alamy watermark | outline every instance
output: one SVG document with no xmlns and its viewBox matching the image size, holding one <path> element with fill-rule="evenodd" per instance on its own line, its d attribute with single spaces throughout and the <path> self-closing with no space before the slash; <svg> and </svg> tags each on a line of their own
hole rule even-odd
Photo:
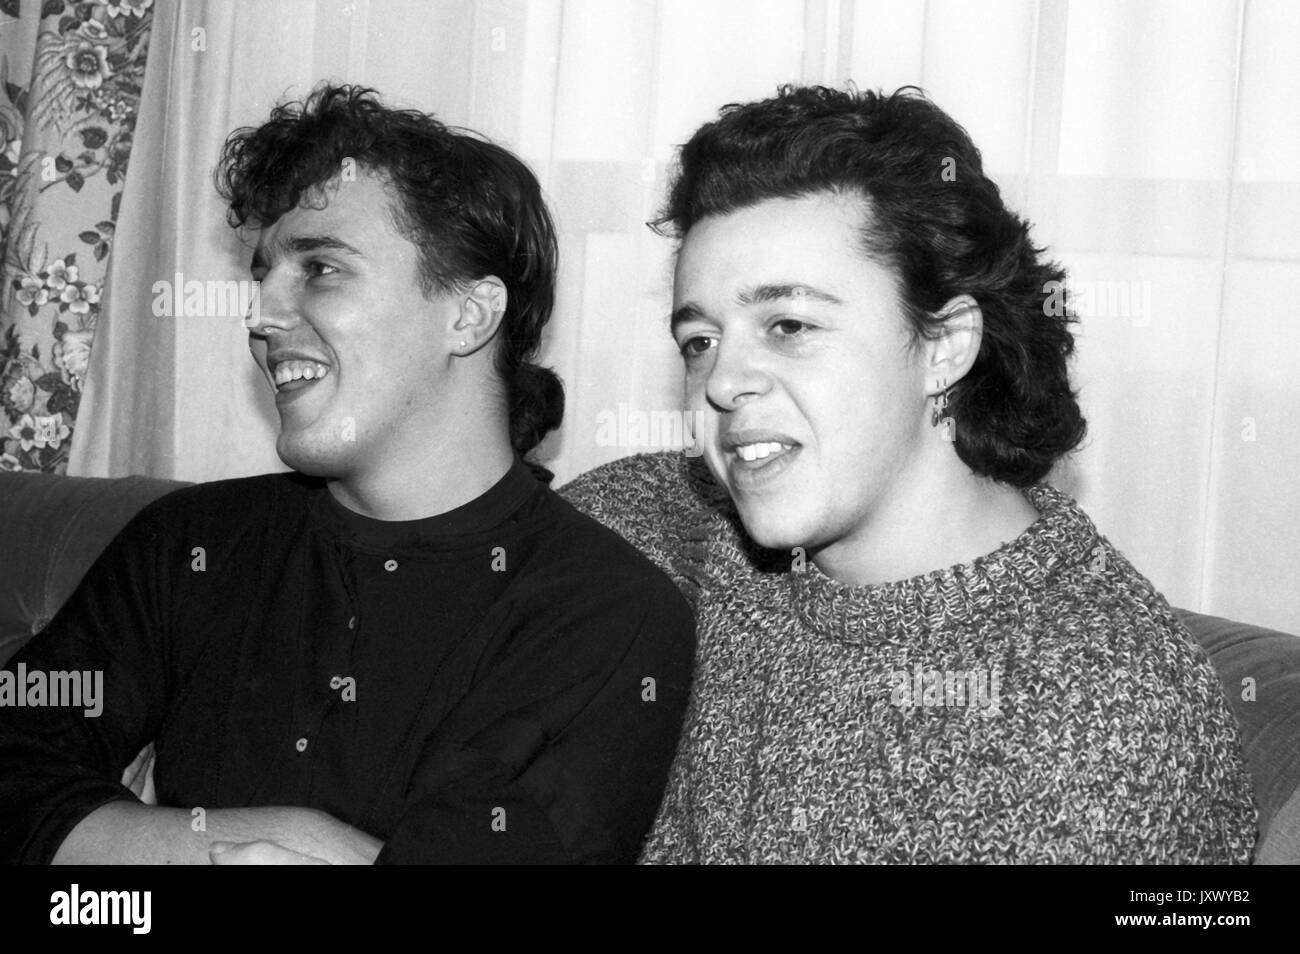
<svg viewBox="0 0 1300 954">
<path fill-rule="evenodd" d="M 96 718 L 103 712 L 103 670 L 63 671 L 28 670 L 25 663 L 19 662 L 15 671 L 0 670 L 0 707 L 62 707 L 83 708 L 85 717 Z"/>
<path fill-rule="evenodd" d="M 134 934 L 149 934 L 151 929 L 151 890 L 112 891 L 106 890 L 81 890 L 79 883 L 72 883 L 68 891 L 56 891 L 51 894 L 50 922 L 54 925 L 130 925 Z"/>
<path fill-rule="evenodd" d="M 1043 313 L 1050 317 L 1062 317 L 1069 314 L 1081 319 L 1100 318 L 1118 318 L 1131 320 L 1134 328 L 1147 327 L 1151 321 L 1152 286 L 1150 281 L 1095 281 L 1071 280 L 1067 282 L 1053 281 L 1043 283 Z"/>
<path fill-rule="evenodd" d="M 702 431 L 704 411 L 659 410 L 647 411 L 631 408 L 627 404 L 619 403 L 617 411 L 603 410 L 596 415 L 596 445 L 602 447 L 615 447 L 623 449 L 658 450 L 683 450 L 687 456 L 699 456 L 704 450 L 699 436 Z"/>
<path fill-rule="evenodd" d="M 210 280 L 186 279 L 183 273 L 177 272 L 172 280 L 164 279 L 154 282 L 151 290 L 154 296 L 151 308 L 154 317 L 201 317 L 218 318 L 227 317 L 242 318 L 256 322 L 260 317 L 260 282 L 255 280 Z"/>
<path fill-rule="evenodd" d="M 911 671 L 897 670 L 890 673 L 891 703 L 899 707 L 964 707 L 976 710 L 983 716 L 1001 715 L 1000 674 L 999 669 L 949 670 L 925 669 L 918 663 Z"/>
</svg>

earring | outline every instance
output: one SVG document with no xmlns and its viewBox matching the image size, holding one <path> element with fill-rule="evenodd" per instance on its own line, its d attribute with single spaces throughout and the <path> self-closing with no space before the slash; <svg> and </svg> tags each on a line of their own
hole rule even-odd
<svg viewBox="0 0 1300 954">
<path fill-rule="evenodd" d="M 946 379 L 941 379 L 938 383 L 940 390 L 933 398 L 933 403 L 931 421 L 932 427 L 941 427 L 941 438 L 948 442 L 955 442 L 955 420 L 948 414 L 949 406 L 948 387 Z"/>
<path fill-rule="evenodd" d="M 461 349 L 465 349 L 466 347 L 466 341 L 462 339 L 459 343 L 459 348 Z"/>
<path fill-rule="evenodd" d="M 947 384 L 946 379 L 941 379 L 938 383 L 940 391 L 934 395 L 932 399 L 933 403 L 931 419 L 931 423 L 932 427 L 937 427 L 940 421 L 946 414 L 949 404 Z"/>
</svg>

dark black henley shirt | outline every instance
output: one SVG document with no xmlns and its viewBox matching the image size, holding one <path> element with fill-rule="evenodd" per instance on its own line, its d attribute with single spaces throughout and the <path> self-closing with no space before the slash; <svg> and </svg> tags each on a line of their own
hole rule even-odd
<svg viewBox="0 0 1300 954">
<path fill-rule="evenodd" d="M 146 507 L 106 549 L 61 611 L 6 667 L 12 671 L 103 671 L 103 712 L 95 718 L 73 708 L 0 708 L 0 857 L 9 862 L 48 862 L 72 828 L 97 807 L 134 796 L 118 779 L 143 745 L 156 741 L 155 785 L 159 804 L 177 807 L 301 806 L 320 809 L 385 841 L 378 862 L 632 862 L 652 822 L 665 785 L 688 694 L 694 643 L 692 613 L 674 585 L 627 542 L 565 503 L 519 462 L 483 496 L 451 512 L 421 520 L 386 522 L 363 517 L 338 504 L 320 480 L 290 473 L 208 483 L 174 492 Z"/>
</svg>

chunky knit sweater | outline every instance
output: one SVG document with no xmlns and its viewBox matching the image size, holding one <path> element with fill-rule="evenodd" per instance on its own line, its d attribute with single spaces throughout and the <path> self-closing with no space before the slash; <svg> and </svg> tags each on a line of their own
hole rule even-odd
<svg viewBox="0 0 1300 954">
<path fill-rule="evenodd" d="M 696 606 L 699 634 L 694 688 L 670 782 L 641 859 L 646 862 L 1121 863 L 1248 863 L 1254 842 L 1256 817 L 1235 723 L 1211 665 L 1160 595 L 1097 530 L 1072 499 L 1044 484 L 1025 491 L 1041 518 L 1016 539 L 974 562 L 879 586 L 845 586 L 827 577 L 799 555 L 762 550 L 745 536 L 729 503 L 698 460 L 665 454 L 627 458 L 584 475 L 560 493 L 625 536 L 670 573 Z"/>
</svg>

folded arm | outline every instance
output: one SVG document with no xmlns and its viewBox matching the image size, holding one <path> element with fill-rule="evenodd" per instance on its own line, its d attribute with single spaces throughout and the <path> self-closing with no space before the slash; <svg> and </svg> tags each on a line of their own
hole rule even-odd
<svg viewBox="0 0 1300 954">
<path fill-rule="evenodd" d="M 290 851 L 334 863 L 371 863 L 383 845 L 375 838 L 323 812 L 294 806 L 206 810 L 200 817 L 188 808 L 157 807 L 154 795 L 151 745 L 119 775 L 143 742 L 157 737 L 168 703 L 168 605 L 159 592 L 166 589 L 167 570 L 179 557 L 165 546 L 166 535 L 146 508 L 113 540 L 51 623 L 5 666 L 12 672 L 84 674 L 98 690 L 96 704 L 77 707 L 45 705 L 6 709 L 0 718 L 0 858 L 6 862 L 105 863 L 209 863 L 213 843 L 274 843 Z"/>
<path fill-rule="evenodd" d="M 54 864 L 209 864 L 214 843 L 270 842 L 296 853 L 334 864 L 372 864 L 383 846 L 381 841 L 318 810 L 294 807 L 267 807 L 207 810 L 198 831 L 190 810 L 152 806 L 124 799 L 100 806 L 75 826 L 55 854 Z"/>
</svg>

